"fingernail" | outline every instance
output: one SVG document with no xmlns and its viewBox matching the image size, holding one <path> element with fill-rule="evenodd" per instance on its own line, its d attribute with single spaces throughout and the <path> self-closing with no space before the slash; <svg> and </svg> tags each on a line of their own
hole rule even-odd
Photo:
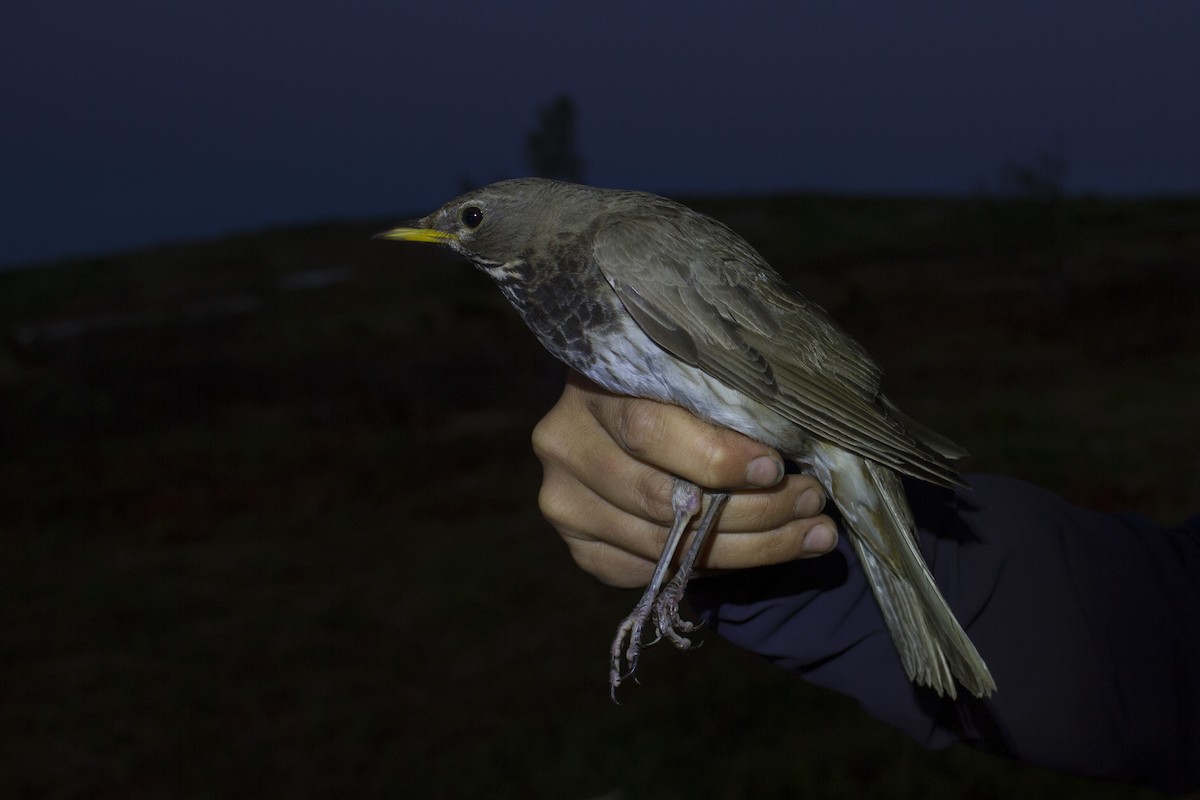
<svg viewBox="0 0 1200 800">
<path fill-rule="evenodd" d="M 779 482 L 783 476 L 783 464 L 770 456 L 761 456 L 756 458 L 749 464 L 746 474 L 746 480 L 749 485 L 764 487 L 773 486 Z"/>
<path fill-rule="evenodd" d="M 823 554 L 833 549 L 836 544 L 837 535 L 834 526 L 823 523 L 812 527 L 805 537 L 804 546 L 806 553 L 813 554 Z"/>
<path fill-rule="evenodd" d="M 797 497 L 794 506 L 794 516 L 799 519 L 815 516 L 823 510 L 825 503 L 825 495 L 819 488 L 809 488 Z"/>
</svg>

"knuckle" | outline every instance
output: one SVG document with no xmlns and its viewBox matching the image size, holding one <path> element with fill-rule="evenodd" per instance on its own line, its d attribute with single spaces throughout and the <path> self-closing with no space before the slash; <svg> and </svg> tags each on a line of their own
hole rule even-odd
<svg viewBox="0 0 1200 800">
<path fill-rule="evenodd" d="M 745 503 L 741 511 L 745 529 L 752 531 L 759 531 L 768 530 L 786 521 L 787 517 L 778 513 L 774 506 L 773 495 L 755 493 L 743 495 Z"/>
<path fill-rule="evenodd" d="M 562 483 L 546 475 L 543 479 L 538 495 L 538 507 L 544 518 L 557 530 L 563 530 L 572 526 L 574 519 L 574 514 L 577 504 L 570 499 L 568 492 L 564 491 Z"/>
<path fill-rule="evenodd" d="M 649 468 L 641 471 L 632 483 L 632 497 L 636 507 L 637 515 L 646 520 L 660 524 L 668 523 L 673 519 L 672 496 L 673 479 L 664 473 Z"/>
<path fill-rule="evenodd" d="M 741 551 L 730 557 L 735 566 L 741 568 L 779 564 L 795 560 L 803 556 L 803 532 L 793 525 L 789 524 L 769 531 L 747 535 L 741 544 Z"/>
<path fill-rule="evenodd" d="M 640 455 L 660 439 L 663 425 L 661 411 L 655 404 L 642 400 L 622 400 L 616 414 L 614 435 L 625 451 L 634 455 Z"/>
<path fill-rule="evenodd" d="M 766 564 L 776 564 L 794 560 L 800 557 L 804 552 L 803 542 L 804 538 L 803 532 L 793 524 L 788 524 L 764 537 L 760 547 L 760 557 Z"/>
<path fill-rule="evenodd" d="M 634 556 L 595 542 L 577 541 L 568 541 L 570 553 L 576 565 L 602 582 L 615 587 L 630 588 L 645 585 L 649 580 L 653 571 L 653 566 Z"/>
<path fill-rule="evenodd" d="M 751 492 L 734 493 L 721 516 L 726 530 L 749 534 L 761 534 L 786 524 L 792 519 L 792 515 L 785 509 L 785 503 L 781 500 L 776 492 Z"/>
<path fill-rule="evenodd" d="M 738 467 L 733 454 L 725 444 L 719 431 L 714 430 L 700 442 L 701 456 L 698 462 L 701 466 L 702 476 L 698 476 L 702 485 L 713 487 L 721 487 L 740 484 L 741 480 L 734 474 Z"/>
<path fill-rule="evenodd" d="M 567 544 L 572 558 L 578 566 L 586 572 L 606 582 L 609 575 L 609 565 L 608 560 L 594 542 L 587 542 L 579 540 L 568 540 Z"/>
<path fill-rule="evenodd" d="M 531 435 L 531 442 L 534 454 L 544 464 L 561 461 L 565 451 L 565 437 L 560 435 L 560 431 L 553 419 L 553 412 L 541 419 L 535 426 Z"/>
</svg>

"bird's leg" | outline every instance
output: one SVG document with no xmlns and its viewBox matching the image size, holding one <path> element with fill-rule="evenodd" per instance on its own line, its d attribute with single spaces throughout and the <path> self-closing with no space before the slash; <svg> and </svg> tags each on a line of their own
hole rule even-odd
<svg viewBox="0 0 1200 800">
<path fill-rule="evenodd" d="M 654 604 L 654 615 L 660 637 L 667 637 L 677 648 L 685 650 L 691 646 L 691 641 L 679 633 L 693 631 L 697 625 L 679 618 L 678 609 L 697 558 L 714 525 L 716 517 L 728 497 L 729 493 L 708 493 L 709 504 L 698 525 L 692 541 L 673 578 L 659 595 Z"/>
<path fill-rule="evenodd" d="M 641 645 L 642 630 L 655 607 L 655 602 L 688 524 L 700 509 L 701 492 L 698 487 L 680 478 L 676 478 L 672 496 L 674 522 L 652 578 L 643 595 L 631 613 L 621 622 L 611 647 L 610 678 L 610 691 L 615 698 L 615 691 L 622 681 L 634 672 Z M 622 673 L 622 657 L 628 664 L 628 673 Z"/>
</svg>

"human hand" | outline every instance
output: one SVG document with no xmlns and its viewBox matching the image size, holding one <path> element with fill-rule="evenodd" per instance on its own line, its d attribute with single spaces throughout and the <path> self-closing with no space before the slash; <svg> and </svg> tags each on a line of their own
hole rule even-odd
<svg viewBox="0 0 1200 800">
<path fill-rule="evenodd" d="M 835 547 L 837 533 L 832 519 L 820 514 L 826 498 L 818 482 L 808 475 L 785 475 L 780 455 L 762 443 L 702 421 L 681 408 L 653 401 L 612 395 L 573 371 L 559 401 L 533 430 L 533 447 L 545 470 L 539 500 L 541 511 L 564 539 L 578 565 L 606 583 L 626 588 L 648 584 L 672 523 L 671 493 L 675 474 L 708 489 L 735 490 L 718 519 L 717 533 L 697 564 L 709 570 L 738 569 L 778 563 L 824 554 Z"/>
</svg>

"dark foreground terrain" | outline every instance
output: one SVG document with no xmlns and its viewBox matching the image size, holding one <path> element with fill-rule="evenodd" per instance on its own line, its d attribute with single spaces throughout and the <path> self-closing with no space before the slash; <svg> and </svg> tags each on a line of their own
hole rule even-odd
<svg viewBox="0 0 1200 800">
<path fill-rule="evenodd" d="M 432 250 L 369 241 L 383 221 L 279 230 L 0 275 L 0 797 L 697 797 L 1128 798 L 1154 795 L 1009 763 L 961 748 L 930 754 L 858 712 L 850 701 L 810 687 L 707 636 L 699 652 L 653 648 L 617 707 L 607 698 L 606 655 L 611 633 L 637 595 L 604 587 L 576 569 L 535 508 L 540 470 L 528 447 L 529 430 L 557 395 L 563 377 L 481 274 Z M 1200 201 L 1059 202 L 798 197 L 696 201 L 751 239 L 771 261 L 859 337 L 884 367 L 893 400 L 973 451 L 969 468 L 1024 476 L 1094 507 L 1138 509 L 1171 522 L 1200 506 Z"/>
</svg>

